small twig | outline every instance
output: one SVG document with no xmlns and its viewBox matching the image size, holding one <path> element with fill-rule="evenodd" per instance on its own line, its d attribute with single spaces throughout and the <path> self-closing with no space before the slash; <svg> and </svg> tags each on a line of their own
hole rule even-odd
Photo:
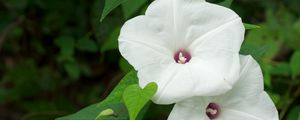
<svg viewBox="0 0 300 120">
<path fill-rule="evenodd" d="M 282 110 L 280 114 L 280 120 L 283 120 L 284 117 L 288 111 L 290 107 L 296 100 L 300 95 L 300 87 L 298 87 L 296 91 L 293 95 L 292 98 Z"/>
</svg>

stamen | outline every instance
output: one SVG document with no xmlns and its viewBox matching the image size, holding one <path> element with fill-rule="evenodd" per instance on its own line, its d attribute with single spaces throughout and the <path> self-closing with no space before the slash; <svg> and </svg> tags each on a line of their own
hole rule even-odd
<svg viewBox="0 0 300 120">
<path fill-rule="evenodd" d="M 184 64 L 186 63 L 187 58 L 184 57 L 181 51 L 179 54 L 179 61 L 178 59 L 177 63 Z"/>
<path fill-rule="evenodd" d="M 219 105 L 215 103 L 209 103 L 209 104 L 206 109 L 206 115 L 211 119 L 209 120 L 213 120 L 217 118 L 220 114 L 221 110 Z"/>
<path fill-rule="evenodd" d="M 177 51 L 174 56 L 174 60 L 177 62 L 175 63 L 184 64 L 190 61 L 191 57 L 190 53 L 187 51 L 183 49 L 181 49 Z"/>
</svg>

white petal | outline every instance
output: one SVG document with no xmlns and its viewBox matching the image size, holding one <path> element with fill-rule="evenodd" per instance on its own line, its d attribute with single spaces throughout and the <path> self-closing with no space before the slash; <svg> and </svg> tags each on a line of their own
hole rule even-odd
<svg viewBox="0 0 300 120">
<path fill-rule="evenodd" d="M 220 105 L 221 113 L 217 120 L 274 120 L 278 120 L 278 113 L 275 106 L 270 98 L 267 93 L 263 91 L 263 83 L 261 70 L 259 66 L 255 60 L 250 56 L 241 56 L 241 65 L 242 67 L 241 72 L 241 76 L 239 80 L 233 87 L 230 91 L 222 95 L 213 97 L 197 97 L 189 98 L 183 101 L 176 104 L 169 117 L 169 120 L 186 120 L 197 120 L 205 119 L 206 115 L 205 114 L 205 110 L 207 106 L 210 102 L 216 103 Z"/>
<path fill-rule="evenodd" d="M 137 70 L 142 67 L 157 62 L 161 62 L 167 59 L 172 59 L 174 54 L 179 48 L 194 49 L 197 47 L 200 49 L 213 48 L 218 48 L 218 50 L 233 50 L 237 54 L 243 39 L 244 28 L 238 15 L 228 8 L 208 3 L 203 0 L 155 0 L 148 8 L 145 16 L 139 16 L 130 20 L 122 27 L 119 39 L 121 53 Z M 202 46 L 198 46 L 203 42 Z M 198 53 L 196 50 L 195 55 Z"/>
<path fill-rule="evenodd" d="M 227 8 L 205 2 L 204 0 L 155 0 L 148 8 L 145 16 L 139 16 L 127 21 L 121 30 L 119 38 L 119 48 L 121 53 L 136 70 L 138 70 L 139 83 L 142 87 L 151 82 L 156 82 L 159 86 L 158 91 L 152 101 L 162 104 L 170 104 L 196 95 L 198 96 L 217 95 L 228 91 L 236 81 L 239 74 L 239 60 L 238 54 L 240 45 L 243 39 L 244 28 L 239 17 L 231 10 Z M 189 63 L 182 65 L 176 64 L 173 59 L 173 54 L 180 48 L 185 48 L 192 53 L 192 59 Z"/>
<path fill-rule="evenodd" d="M 208 52 L 215 49 L 221 51 L 226 51 L 235 53 L 239 52 L 240 48 L 241 45 L 244 39 L 244 33 L 245 31 L 241 18 L 237 17 L 233 19 L 226 22 L 219 26 L 215 26 L 215 28 L 201 36 L 200 36 L 192 41 L 192 43 L 189 47 L 189 49 L 193 50 L 193 54 L 197 56 L 201 56 L 200 52 L 206 51 Z"/>
<path fill-rule="evenodd" d="M 244 31 L 243 25 L 240 19 L 238 18 L 217 28 L 212 31 L 211 31 L 203 36 L 200 37 L 196 40 L 193 43 L 189 48 L 190 51 L 192 51 L 192 56 L 204 60 L 209 61 L 217 67 L 216 71 L 220 73 L 221 73 L 225 80 L 226 80 L 233 85 L 238 80 L 239 76 L 240 69 L 239 60 L 239 52 L 242 41 L 243 41 Z"/>
<path fill-rule="evenodd" d="M 196 58 L 192 58 L 189 64 L 187 64 L 189 68 L 191 76 L 192 76 L 191 80 L 195 81 L 194 82 L 193 86 L 194 90 L 191 97 L 194 96 L 213 96 L 222 94 L 232 89 L 232 82 L 224 78 L 224 76 L 221 72 L 217 71 L 219 70 L 219 66 L 217 66 L 210 61 L 206 61 L 201 59 Z"/>
<path fill-rule="evenodd" d="M 123 57 L 127 59 L 130 64 L 133 65 L 136 70 L 137 70 L 142 67 L 146 66 L 153 63 L 160 63 L 166 61 L 173 62 L 173 54 L 171 51 L 172 47 L 173 47 L 170 40 L 172 40 L 165 30 L 165 27 L 158 22 L 149 17 L 145 16 L 138 16 L 126 22 L 123 26 L 120 33 L 119 39 L 119 49 Z"/>
<path fill-rule="evenodd" d="M 254 97 L 258 95 L 264 91 L 263 82 L 263 77 L 261 69 L 258 63 L 249 55 L 247 56 L 240 56 L 241 63 L 241 68 L 240 77 L 239 79 L 233 87 L 231 91 L 230 91 L 224 95 L 223 96 L 223 101 L 226 101 L 228 105 L 229 104 L 234 104 L 241 99 L 243 99 L 246 97 Z"/>
<path fill-rule="evenodd" d="M 246 98 L 239 102 L 235 104 L 230 106 L 226 106 L 221 114 L 221 116 L 220 117 L 225 120 L 270 120 L 277 120 L 279 119 L 277 110 L 269 96 L 268 96 L 266 92 L 260 92 L 262 93 L 254 97 Z"/>
<path fill-rule="evenodd" d="M 220 28 L 220 26 L 223 26 L 232 21 L 235 20 L 239 21 L 241 23 L 241 21 L 239 17 L 236 13 L 229 9 L 221 6 L 209 3 L 204 0 L 156 0 L 149 6 L 146 12 L 146 16 L 154 17 L 160 20 L 168 23 L 173 30 L 172 32 L 176 39 L 177 43 L 176 47 L 187 47 L 191 43 L 197 39 L 205 36 L 212 33 Z M 241 31 L 234 34 L 240 34 L 235 36 L 242 36 L 244 35 L 239 33 L 244 33 L 244 28 L 242 24 L 237 24 L 233 24 L 233 26 L 241 27 Z M 229 31 L 223 30 L 224 34 L 230 35 L 231 37 L 233 31 Z M 225 43 L 228 40 L 213 40 L 213 42 L 217 42 L 216 41 Z M 238 40 L 236 39 L 230 41 L 230 43 L 234 42 L 234 43 Z M 241 43 L 243 39 L 238 39 L 239 43 Z M 199 41 L 204 41 L 202 40 L 196 40 Z M 236 38 L 232 37 L 230 38 Z"/>
<path fill-rule="evenodd" d="M 193 87 L 195 82 L 191 80 L 191 76 L 188 69 L 189 68 L 184 65 L 176 64 L 177 63 L 174 63 L 166 65 L 168 64 L 163 65 L 159 64 L 154 64 L 141 69 L 138 71 L 139 83 L 142 88 L 150 82 L 156 82 L 158 85 L 158 90 L 152 100 L 156 103 L 159 104 L 171 104 L 182 100 L 188 97 L 192 96 Z"/>
<path fill-rule="evenodd" d="M 175 105 L 172 110 L 168 118 L 168 120 L 209 120 L 209 119 L 206 114 L 206 107 L 208 104 L 206 100 L 204 99 L 200 100 L 202 99 L 193 98 L 176 104 Z"/>
<path fill-rule="evenodd" d="M 219 103 L 221 103 L 223 107 L 222 117 L 226 120 L 237 120 L 241 119 L 250 120 L 278 120 L 278 113 L 274 104 L 268 95 L 263 90 L 263 77 L 262 72 L 258 63 L 250 56 L 241 56 L 241 75 L 238 82 L 233 86 L 232 90 L 225 94 L 218 97 Z"/>
<path fill-rule="evenodd" d="M 139 82 L 140 86 L 144 87 L 146 85 L 150 82 L 156 82 L 158 85 L 158 90 L 156 94 L 152 99 L 154 103 L 161 104 L 170 104 L 175 103 L 194 96 L 212 96 L 222 94 L 226 92 L 232 88 L 232 84 L 226 80 L 225 80 L 223 76 L 220 72 L 216 72 L 217 66 L 215 66 L 208 61 L 204 61 L 200 59 L 193 58 L 190 62 L 183 65 L 174 63 L 168 64 L 153 64 L 149 66 L 143 68 L 138 71 Z"/>
</svg>

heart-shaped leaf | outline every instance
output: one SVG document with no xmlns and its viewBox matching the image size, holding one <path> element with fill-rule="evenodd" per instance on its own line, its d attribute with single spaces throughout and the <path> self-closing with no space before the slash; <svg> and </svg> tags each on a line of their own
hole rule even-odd
<svg viewBox="0 0 300 120">
<path fill-rule="evenodd" d="M 152 82 L 153 83 L 150 83 L 143 89 L 140 88 L 138 84 L 128 86 L 125 90 L 123 94 L 123 99 L 128 110 L 130 118 L 130 120 L 135 120 L 137 116 L 140 111 L 152 97 L 153 97 L 157 90 L 157 86 L 156 83 Z"/>
</svg>

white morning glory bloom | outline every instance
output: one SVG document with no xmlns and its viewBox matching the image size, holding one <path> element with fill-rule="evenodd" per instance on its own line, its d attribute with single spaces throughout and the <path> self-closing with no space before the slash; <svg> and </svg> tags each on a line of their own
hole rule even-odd
<svg viewBox="0 0 300 120">
<path fill-rule="evenodd" d="M 156 103 L 161 104 L 171 104 L 192 96 L 205 96 L 218 95 L 226 92 L 232 88 L 238 77 L 240 69 L 239 60 L 239 52 L 244 36 L 245 29 L 239 16 L 233 11 L 227 8 L 217 5 L 209 3 L 204 0 L 155 0 L 147 9 L 145 15 L 138 16 L 127 21 L 122 27 L 119 38 L 119 49 L 122 55 L 138 72 L 139 83 L 142 88 L 150 82 L 156 82 L 158 85 L 158 91 L 152 100 Z"/>
<path fill-rule="evenodd" d="M 264 90 L 263 83 L 263 76 L 261 70 L 259 66 L 254 59 L 250 56 L 241 56 L 241 71 L 239 81 L 235 84 L 231 90 L 224 94 L 218 96 L 212 97 L 195 97 L 187 99 L 176 104 L 173 109 L 168 119 L 169 120 L 278 120 L 278 113 L 275 106 L 270 98 Z"/>
</svg>

